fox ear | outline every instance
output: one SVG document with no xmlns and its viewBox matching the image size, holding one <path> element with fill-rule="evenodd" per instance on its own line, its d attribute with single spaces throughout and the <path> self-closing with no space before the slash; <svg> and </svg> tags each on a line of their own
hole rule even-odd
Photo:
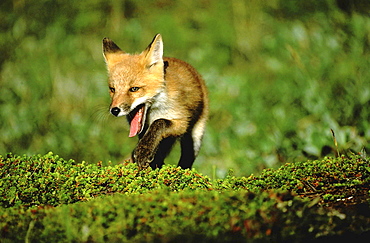
<svg viewBox="0 0 370 243">
<path fill-rule="evenodd" d="M 108 66 L 114 65 L 116 63 L 120 61 L 120 54 L 124 54 L 124 53 L 112 40 L 108 38 L 104 38 L 103 41 L 103 54 L 106 62 Z"/>
<path fill-rule="evenodd" d="M 157 34 L 144 52 L 145 52 L 145 59 L 146 65 L 147 67 L 151 67 L 158 64 L 161 66 L 163 66 L 163 43 L 162 38 L 160 34 Z"/>
</svg>

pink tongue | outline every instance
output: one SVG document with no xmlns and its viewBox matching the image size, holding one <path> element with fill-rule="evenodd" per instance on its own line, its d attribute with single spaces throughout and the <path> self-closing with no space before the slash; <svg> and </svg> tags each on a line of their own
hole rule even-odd
<svg viewBox="0 0 370 243">
<path fill-rule="evenodd" d="M 133 137 L 137 135 L 140 131 L 141 127 L 141 123 L 143 114 L 143 107 L 137 112 L 132 120 L 131 119 L 130 130 L 129 137 Z"/>
</svg>

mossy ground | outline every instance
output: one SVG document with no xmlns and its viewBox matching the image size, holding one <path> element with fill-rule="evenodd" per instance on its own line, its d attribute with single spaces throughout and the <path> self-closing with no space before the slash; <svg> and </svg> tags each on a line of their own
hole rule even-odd
<svg viewBox="0 0 370 243">
<path fill-rule="evenodd" d="M 272 240 L 277 242 L 322 239 L 347 235 L 358 237 L 370 231 L 370 197 L 369 193 L 370 167 L 366 158 L 356 155 L 285 164 L 277 170 L 267 169 L 257 176 L 241 177 L 233 176 L 231 170 L 226 178 L 213 180 L 193 170 L 185 170 L 169 165 L 159 170 L 151 170 L 139 171 L 134 164 L 125 164 L 110 166 L 98 164 L 77 163 L 72 160 L 66 161 L 51 153 L 42 156 L 18 156 L 10 154 L 0 158 L 0 204 L 0 227 L 2 238 L 5 242 L 29 240 L 66 242 L 143 241 L 169 242 L 181 239 L 190 242 L 196 239 L 202 241 L 249 241 Z"/>
</svg>

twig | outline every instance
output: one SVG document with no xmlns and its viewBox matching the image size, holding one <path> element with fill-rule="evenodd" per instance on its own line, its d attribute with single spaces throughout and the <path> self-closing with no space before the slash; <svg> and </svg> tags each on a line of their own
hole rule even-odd
<svg viewBox="0 0 370 243">
<path fill-rule="evenodd" d="M 332 130 L 334 129 L 330 129 L 332 133 L 333 138 L 335 147 L 336 147 L 337 155 L 339 158 L 340 156 L 340 155 L 337 142 L 334 131 Z"/>
</svg>

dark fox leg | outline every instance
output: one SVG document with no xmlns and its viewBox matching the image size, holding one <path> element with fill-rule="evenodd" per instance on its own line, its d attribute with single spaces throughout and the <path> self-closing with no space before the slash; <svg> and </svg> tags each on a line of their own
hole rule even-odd
<svg viewBox="0 0 370 243">
<path fill-rule="evenodd" d="M 164 163 L 164 159 L 167 157 L 171 150 L 176 140 L 177 139 L 173 137 L 169 137 L 164 139 L 160 142 L 160 143 L 156 152 L 154 159 L 150 164 L 151 168 L 153 169 L 160 168 L 162 167 Z"/>
<path fill-rule="evenodd" d="M 163 159 L 168 153 L 174 142 L 169 138 L 174 138 L 176 134 L 181 133 L 181 129 L 178 133 L 176 129 L 183 127 L 181 123 L 164 119 L 158 119 L 151 124 L 147 131 L 142 138 L 140 138 L 138 143 L 132 154 L 132 161 L 138 164 L 139 169 L 147 167 L 156 159 L 156 163 L 153 163 L 152 168 L 160 167 L 163 163 Z M 161 152 L 157 153 L 158 148 L 160 147 Z M 160 144 L 164 141 L 162 145 Z"/>
<path fill-rule="evenodd" d="M 178 165 L 179 166 L 183 169 L 191 168 L 196 157 L 194 149 L 194 142 L 192 137 L 190 133 L 188 133 L 190 132 L 186 133 L 182 136 L 180 141 L 181 145 L 181 156 Z"/>
</svg>

